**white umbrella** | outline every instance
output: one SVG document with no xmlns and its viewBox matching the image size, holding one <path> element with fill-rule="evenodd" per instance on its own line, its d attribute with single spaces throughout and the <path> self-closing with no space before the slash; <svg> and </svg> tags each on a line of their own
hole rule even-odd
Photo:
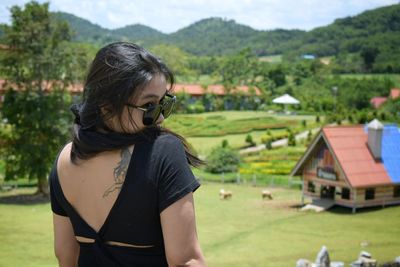
<svg viewBox="0 0 400 267">
<path fill-rule="evenodd" d="M 279 97 L 272 100 L 273 103 L 279 104 L 283 104 L 285 108 L 285 113 L 287 110 L 287 105 L 290 104 L 298 104 L 301 102 L 288 94 L 286 94 L 284 95 Z"/>
<path fill-rule="evenodd" d="M 288 94 L 286 94 L 284 95 L 274 99 L 273 100 L 272 102 L 274 103 L 281 104 L 298 104 L 301 102 Z"/>
</svg>

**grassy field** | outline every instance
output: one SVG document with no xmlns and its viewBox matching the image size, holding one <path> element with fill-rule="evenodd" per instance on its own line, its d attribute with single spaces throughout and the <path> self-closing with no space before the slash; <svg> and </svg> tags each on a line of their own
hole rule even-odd
<svg viewBox="0 0 400 267">
<path fill-rule="evenodd" d="M 264 62 L 275 63 L 281 63 L 282 61 L 282 55 L 272 55 L 274 56 L 269 56 L 259 57 L 259 60 Z"/>
<path fill-rule="evenodd" d="M 314 260 L 322 245 L 326 245 L 330 253 L 331 260 L 345 262 L 346 266 L 357 258 L 361 250 L 369 251 L 380 263 L 391 260 L 400 254 L 400 206 L 363 210 L 352 216 L 350 209 L 338 208 L 323 213 L 303 212 L 298 211 L 301 191 L 278 188 L 270 188 L 274 196 L 273 201 L 262 201 L 260 194 L 261 187 L 243 186 L 224 184 L 204 183 L 195 194 L 196 212 L 199 238 L 209 266 L 214 267 L 234 266 L 287 267 L 294 266 L 299 257 Z M 28 205 L 4 204 L 4 193 L 0 193 L 0 266 L 4 267 L 25 266 L 56 266 L 52 245 L 53 238 L 50 206 L 48 202 Z M 233 198 L 228 201 L 218 200 L 218 192 L 223 185 L 226 190 L 233 190 Z M 361 242 L 368 242 L 368 247 L 361 247 Z"/>
<path fill-rule="evenodd" d="M 314 260 L 322 245 L 327 245 L 332 260 L 345 262 L 346 266 L 357 258 L 361 250 L 369 251 L 380 263 L 391 260 L 400 255 L 400 206 L 362 210 L 354 216 L 349 209 L 335 208 L 325 213 L 299 212 L 301 193 L 299 189 L 278 188 L 270 185 L 287 184 L 289 172 L 305 150 L 305 145 L 262 151 L 256 154 L 245 156 L 239 171 L 242 184 L 226 183 L 222 184 L 210 183 L 209 180 L 220 181 L 221 175 L 208 174 L 201 170 L 195 170 L 196 176 L 200 177 L 203 184 L 195 194 L 199 238 L 208 263 L 210 267 L 236 266 L 285 267 L 294 266 L 299 257 Z M 17 197 L 11 195 L 35 192 L 36 188 L 21 188 L 13 191 L 0 192 L 0 267 L 23 266 L 57 266 L 53 251 L 53 239 L 50 203 L 31 200 L 28 205 L 25 197 L 21 194 Z M 246 134 L 250 133 L 257 144 L 260 138 L 269 128 L 272 135 L 282 133 L 287 126 L 293 128 L 301 126 L 303 120 L 307 120 L 308 128 L 315 119 L 313 116 L 286 116 L 270 115 L 265 112 L 254 112 L 231 111 L 186 115 L 175 115 L 168 119 L 169 127 L 185 136 L 200 154 L 206 154 L 225 139 L 235 148 L 244 146 Z M 233 192 L 233 198 L 228 201 L 220 201 L 217 194 L 222 187 Z M 260 190 L 266 186 L 273 192 L 274 200 L 270 201 L 261 200 Z M 224 174 L 224 181 L 235 180 L 237 173 Z M 0 183 L 4 167 L 0 161 Z M 255 174 L 258 187 L 251 186 Z M 366 243 L 368 247 L 362 247 L 360 243 Z"/>
</svg>

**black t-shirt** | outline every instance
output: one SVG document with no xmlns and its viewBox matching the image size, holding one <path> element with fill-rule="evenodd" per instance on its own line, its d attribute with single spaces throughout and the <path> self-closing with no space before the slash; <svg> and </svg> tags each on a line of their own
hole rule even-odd
<svg viewBox="0 0 400 267">
<path fill-rule="evenodd" d="M 109 267 L 118 266 L 167 266 L 160 219 L 160 213 L 166 208 L 189 193 L 195 191 L 200 185 L 194 176 L 188 164 L 182 142 L 176 137 L 170 134 L 163 134 L 153 141 L 142 142 L 135 145 L 124 182 L 120 192 L 103 225 L 97 233 L 84 221 L 66 199 L 62 191 L 57 174 L 57 164 L 54 165 L 49 178 L 51 199 L 51 207 L 54 213 L 63 216 L 68 216 L 71 221 L 75 235 L 95 239 L 94 243 L 80 243 L 80 252 L 78 266 L 105 266 Z M 140 248 L 124 247 L 106 244 L 105 241 L 115 241 L 140 246 L 146 246 L 146 248 Z"/>
</svg>

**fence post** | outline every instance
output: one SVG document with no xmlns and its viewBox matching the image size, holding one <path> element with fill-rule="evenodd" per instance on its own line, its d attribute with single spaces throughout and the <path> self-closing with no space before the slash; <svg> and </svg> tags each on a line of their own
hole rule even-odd
<svg viewBox="0 0 400 267">
<path fill-rule="evenodd" d="M 270 187 L 273 187 L 274 185 L 274 180 L 273 176 L 270 180 Z"/>
<path fill-rule="evenodd" d="M 241 181 L 240 177 L 240 173 L 237 173 L 236 178 L 236 183 L 239 184 L 240 184 Z"/>
<path fill-rule="evenodd" d="M 225 177 L 224 176 L 224 172 L 222 172 L 221 179 L 221 183 L 224 183 Z"/>
<path fill-rule="evenodd" d="M 253 186 L 256 186 L 257 180 L 256 174 L 253 173 Z"/>
</svg>

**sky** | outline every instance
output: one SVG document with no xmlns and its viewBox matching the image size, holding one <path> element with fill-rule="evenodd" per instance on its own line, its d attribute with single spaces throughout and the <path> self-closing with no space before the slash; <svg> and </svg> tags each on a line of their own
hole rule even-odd
<svg viewBox="0 0 400 267">
<path fill-rule="evenodd" d="M 336 19 L 356 15 L 366 10 L 394 4 L 400 4 L 400 0 L 50 0 L 50 10 L 67 12 L 88 20 L 105 28 L 112 29 L 139 23 L 153 28 L 165 33 L 172 33 L 202 19 L 213 17 L 220 17 L 226 19 L 233 19 L 238 23 L 246 25 L 258 30 L 291 29 L 311 30 L 316 27 L 325 26 L 331 23 Z M 0 0 L 0 23 L 10 23 L 9 8 L 14 5 L 24 5 L 28 0 Z M 46 2 L 39 0 L 40 3 Z"/>
</svg>

